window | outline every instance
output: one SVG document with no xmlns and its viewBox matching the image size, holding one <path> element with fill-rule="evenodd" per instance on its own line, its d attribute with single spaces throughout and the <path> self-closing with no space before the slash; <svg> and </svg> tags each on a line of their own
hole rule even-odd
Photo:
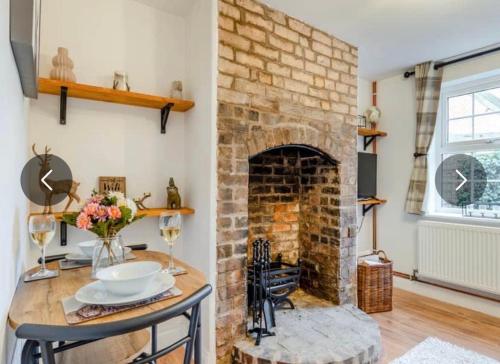
<svg viewBox="0 0 500 364">
<path fill-rule="evenodd" d="M 443 85 L 434 141 L 429 157 L 430 163 L 429 174 L 430 195 L 428 201 L 428 211 L 434 213 L 460 215 L 465 217 L 494 218 L 500 219 L 500 77 L 496 76 L 481 80 Z M 462 207 L 452 206 L 441 199 L 434 186 L 434 173 L 441 162 L 454 154 L 465 154 L 472 155 L 480 161 L 487 173 L 487 186 L 481 198 L 472 205 Z M 474 183 L 479 181 L 472 180 L 472 190 L 474 190 Z"/>
</svg>

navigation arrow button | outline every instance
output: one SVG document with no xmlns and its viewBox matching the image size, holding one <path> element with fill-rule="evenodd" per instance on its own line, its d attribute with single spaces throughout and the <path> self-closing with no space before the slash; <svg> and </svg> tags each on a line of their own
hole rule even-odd
<svg viewBox="0 0 500 364">
<path fill-rule="evenodd" d="M 457 191 L 468 181 L 467 178 L 464 177 L 462 173 L 460 173 L 460 171 L 456 169 L 455 172 L 462 178 L 462 182 L 460 183 L 458 187 L 456 187 L 455 191 Z"/>
<path fill-rule="evenodd" d="M 52 187 L 44 180 L 53 172 L 52 169 L 50 170 L 41 178 L 41 182 L 51 191 L 53 190 Z"/>
</svg>

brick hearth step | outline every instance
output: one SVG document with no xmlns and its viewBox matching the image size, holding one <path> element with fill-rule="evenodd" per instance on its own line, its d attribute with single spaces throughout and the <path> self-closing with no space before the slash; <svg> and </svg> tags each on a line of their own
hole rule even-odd
<svg viewBox="0 0 500 364">
<path fill-rule="evenodd" d="M 344 305 L 333 307 L 301 308 L 294 310 L 281 310 L 276 312 L 277 326 L 274 331 L 276 336 L 264 338 L 259 346 L 255 346 L 252 338 L 246 338 L 236 343 L 233 349 L 233 362 L 239 364 L 261 363 L 272 364 L 281 364 L 288 363 L 299 364 L 303 363 L 332 364 L 373 364 L 378 361 L 381 351 L 381 340 L 379 328 L 377 322 L 363 312 L 352 305 Z"/>
</svg>

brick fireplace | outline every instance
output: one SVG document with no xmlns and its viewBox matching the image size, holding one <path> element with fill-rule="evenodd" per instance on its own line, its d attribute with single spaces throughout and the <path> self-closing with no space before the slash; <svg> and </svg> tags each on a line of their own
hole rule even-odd
<svg viewBox="0 0 500 364">
<path fill-rule="evenodd" d="M 356 303 L 356 140 L 357 50 L 348 44 L 306 24 L 252 0 L 220 0 L 219 5 L 219 32 L 217 150 L 218 185 L 217 196 L 217 356 L 219 362 L 229 362 L 234 341 L 245 334 L 247 317 L 246 268 L 248 257 L 248 242 L 257 237 L 271 239 L 273 256 L 281 252 L 286 260 L 294 262 L 300 257 L 303 261 L 303 276 L 300 285 L 308 292 L 336 303 Z"/>
</svg>

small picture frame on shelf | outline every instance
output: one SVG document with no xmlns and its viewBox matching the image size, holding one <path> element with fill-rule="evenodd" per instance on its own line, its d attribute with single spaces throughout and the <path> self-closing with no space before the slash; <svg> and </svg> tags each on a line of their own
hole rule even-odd
<svg viewBox="0 0 500 364">
<path fill-rule="evenodd" d="M 363 115 L 358 115 L 357 118 L 357 127 L 360 128 L 366 128 L 367 126 L 367 118 Z"/>
<path fill-rule="evenodd" d="M 106 176 L 99 176 L 99 193 L 101 194 L 109 192 L 122 192 L 126 196 L 126 177 Z"/>
</svg>

